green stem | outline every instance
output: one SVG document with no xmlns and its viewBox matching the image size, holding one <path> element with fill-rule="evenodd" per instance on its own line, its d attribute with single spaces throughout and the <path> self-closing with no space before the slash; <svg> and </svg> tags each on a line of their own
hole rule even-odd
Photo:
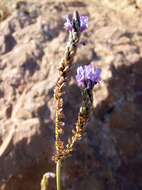
<svg viewBox="0 0 142 190">
<path fill-rule="evenodd" d="M 57 190 L 61 190 L 61 162 L 59 159 L 56 164 L 56 184 Z"/>
</svg>

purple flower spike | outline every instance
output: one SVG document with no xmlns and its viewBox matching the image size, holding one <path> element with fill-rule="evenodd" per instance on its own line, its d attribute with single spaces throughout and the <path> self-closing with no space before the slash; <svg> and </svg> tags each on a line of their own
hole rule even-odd
<svg viewBox="0 0 142 190">
<path fill-rule="evenodd" d="M 80 16 L 80 31 L 82 32 L 88 28 L 88 17 L 86 16 Z M 73 30 L 73 26 L 72 19 L 70 19 L 67 15 L 66 20 L 66 22 L 64 24 L 65 27 L 68 31 L 72 31 Z"/>
<path fill-rule="evenodd" d="M 93 88 L 95 84 L 99 83 L 101 79 L 100 77 L 101 73 L 101 69 L 98 68 L 98 70 L 97 68 L 95 72 L 94 69 L 92 65 L 92 64 L 88 65 L 87 65 L 83 67 L 81 66 L 77 68 L 77 72 L 76 79 L 79 87 L 80 87 L 84 88 L 88 90 L 92 90 L 92 88 Z"/>
</svg>

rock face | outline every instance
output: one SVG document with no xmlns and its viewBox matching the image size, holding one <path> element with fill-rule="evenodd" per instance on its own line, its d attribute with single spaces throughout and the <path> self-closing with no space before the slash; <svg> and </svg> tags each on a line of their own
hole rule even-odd
<svg viewBox="0 0 142 190">
<path fill-rule="evenodd" d="M 64 189 L 86 190 L 138 190 L 142 189 L 142 130 L 141 132 L 142 120 L 141 116 L 142 110 L 142 12 L 135 5 L 135 1 L 126 1 L 119 3 L 121 1 L 96 1 L 89 3 L 85 1 L 51 2 L 47 0 L 41 1 L 30 1 L 17 3 L 11 15 L 4 21 L 0 23 L 0 131 L 0 189 L 5 190 L 36 190 L 40 189 L 40 181 L 43 174 L 48 171 L 54 172 L 55 166 L 52 160 L 54 152 L 54 140 L 55 108 L 53 96 L 55 86 L 58 76 L 58 65 L 64 52 L 65 44 L 68 35 L 64 28 L 64 16 L 78 9 L 80 14 L 89 16 L 89 28 L 81 37 L 81 42 L 79 46 L 73 70 L 71 73 L 71 78 L 66 89 L 65 99 L 65 112 L 67 124 L 65 128 L 65 140 L 70 133 L 74 125 L 81 100 L 80 91 L 75 82 L 75 74 L 77 66 L 94 62 L 96 67 L 102 67 L 102 83 L 94 89 L 93 94 L 94 101 L 92 113 L 86 131 L 86 135 L 82 141 L 76 146 L 76 149 L 72 156 L 63 163 L 63 167 L 62 180 Z M 50 189 L 55 190 L 55 184 L 53 180 L 50 181 Z"/>
</svg>

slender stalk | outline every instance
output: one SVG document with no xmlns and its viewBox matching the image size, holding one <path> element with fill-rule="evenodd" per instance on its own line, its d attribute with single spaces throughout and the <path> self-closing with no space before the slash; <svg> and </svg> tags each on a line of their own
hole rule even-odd
<svg viewBox="0 0 142 190">
<path fill-rule="evenodd" d="M 56 164 L 56 184 L 57 190 L 61 190 L 61 160 L 58 160 Z"/>
</svg>

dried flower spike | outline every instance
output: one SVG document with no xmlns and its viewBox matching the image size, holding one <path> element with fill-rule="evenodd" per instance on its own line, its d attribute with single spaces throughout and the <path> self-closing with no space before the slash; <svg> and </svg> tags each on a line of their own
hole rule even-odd
<svg viewBox="0 0 142 190">
<path fill-rule="evenodd" d="M 98 68 L 98 70 L 97 68 L 95 72 L 92 64 L 88 64 L 90 65 L 86 65 L 83 67 L 81 66 L 77 68 L 77 73 L 76 78 L 78 86 L 86 89 L 87 90 L 91 91 L 93 89 L 94 85 L 98 83 L 100 81 L 101 69 Z"/>
<path fill-rule="evenodd" d="M 80 16 L 80 32 L 82 32 L 88 28 L 88 17 L 86 16 Z M 73 23 L 72 19 L 68 16 L 66 17 L 66 21 L 64 25 L 65 27 L 68 31 L 72 31 L 73 29 Z"/>
</svg>

